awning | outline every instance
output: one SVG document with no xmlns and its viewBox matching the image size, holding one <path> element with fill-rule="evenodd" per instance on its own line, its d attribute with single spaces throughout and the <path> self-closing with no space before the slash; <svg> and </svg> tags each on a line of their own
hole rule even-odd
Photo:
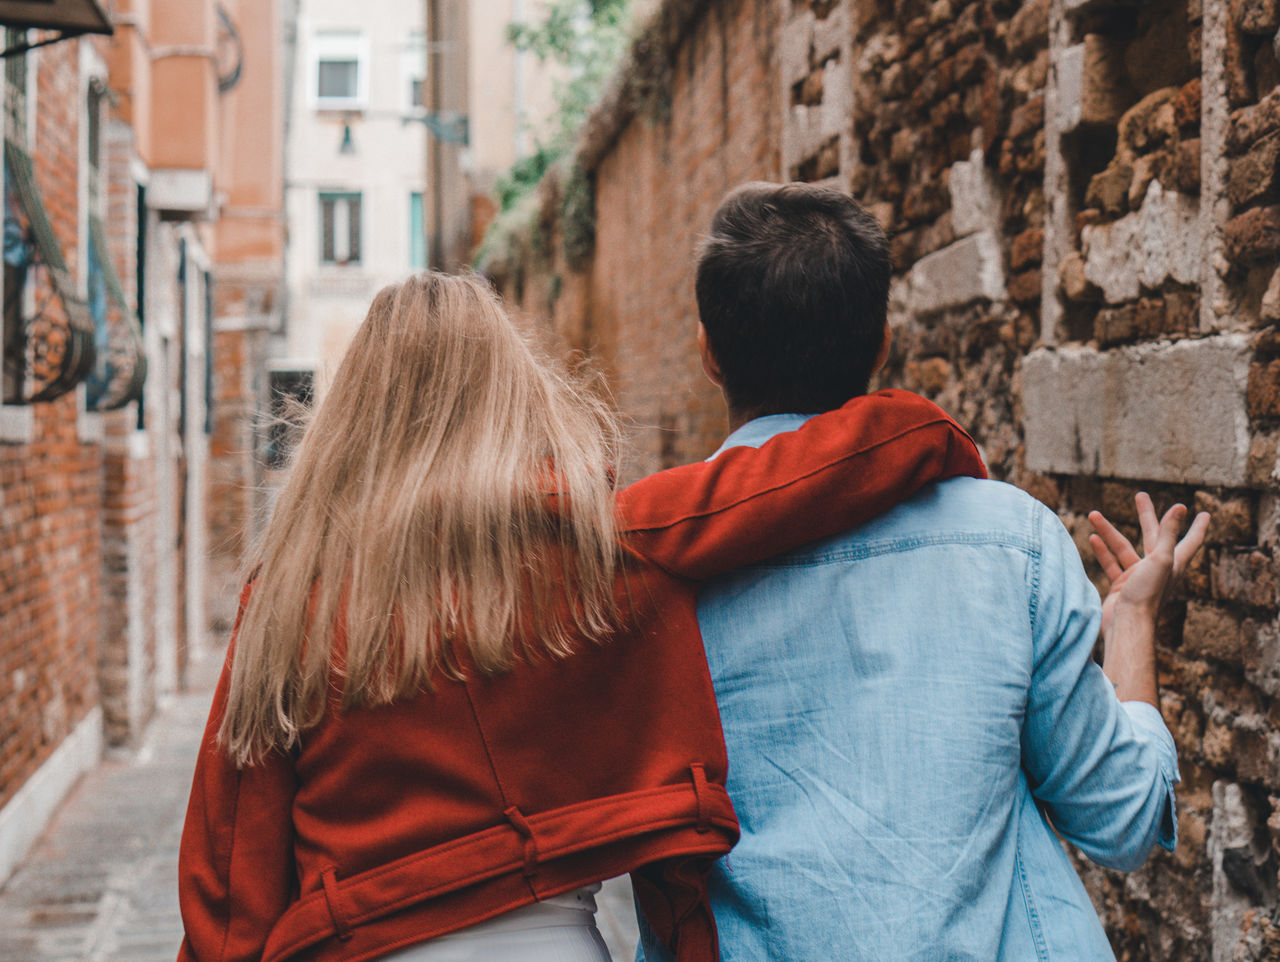
<svg viewBox="0 0 1280 962">
<path fill-rule="evenodd" d="M 59 245 L 42 200 L 30 158 L 25 151 L 11 141 L 5 141 L 5 177 L 6 183 L 4 256 L 6 263 L 26 273 L 30 267 L 42 267 L 47 271 L 51 288 L 63 304 L 66 324 L 61 323 L 40 304 L 33 318 L 23 318 L 22 353 L 24 360 L 24 387 L 19 397 L 4 399 L 9 403 L 32 403 L 51 400 L 68 392 L 87 377 L 94 364 L 93 321 L 86 303 L 80 298 L 67 268 Z"/>
<path fill-rule="evenodd" d="M 136 315 L 130 307 L 111 258 L 101 220 L 95 216 L 89 218 L 90 248 L 90 307 L 95 323 L 96 361 L 87 382 L 86 403 L 91 410 L 113 410 L 141 397 L 147 370 L 147 364 L 141 327 Z M 103 286 L 106 303 L 96 304 L 94 287 L 99 284 Z"/>
<path fill-rule="evenodd" d="M 0 25 L 21 28 L 40 28 L 65 31 L 72 33 L 90 33 L 111 34 L 113 30 L 110 20 L 97 0 L 0 0 Z"/>
</svg>

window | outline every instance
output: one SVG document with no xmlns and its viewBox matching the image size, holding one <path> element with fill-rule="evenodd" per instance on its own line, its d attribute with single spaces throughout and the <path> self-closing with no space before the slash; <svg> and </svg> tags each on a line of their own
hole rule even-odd
<svg viewBox="0 0 1280 962">
<path fill-rule="evenodd" d="M 313 37 L 313 86 L 314 104 L 317 110 L 343 110 L 362 109 L 367 99 L 368 45 L 362 33 L 350 31 L 320 31 Z"/>
<path fill-rule="evenodd" d="M 410 194 L 410 234 L 409 238 L 410 268 L 414 270 L 424 269 L 427 265 L 426 236 L 424 214 L 424 196 L 422 192 L 416 191 Z"/>
<path fill-rule="evenodd" d="M 326 192 L 319 195 L 320 210 L 321 244 L 320 261 L 325 264 L 359 264 L 361 260 L 361 194 L 357 192 Z"/>
<path fill-rule="evenodd" d="M 425 87 L 427 68 L 427 46 L 424 34 L 414 33 L 410 37 L 402 54 L 402 71 L 406 101 L 405 106 L 408 113 L 417 113 L 426 110 L 426 92 Z"/>
<path fill-rule="evenodd" d="M 288 465 L 293 449 L 301 435 L 301 416 L 312 404 L 314 375 L 313 371 L 304 369 L 274 370 L 269 372 L 269 409 L 270 415 L 265 456 L 267 467 L 271 469 L 282 469 Z"/>
</svg>

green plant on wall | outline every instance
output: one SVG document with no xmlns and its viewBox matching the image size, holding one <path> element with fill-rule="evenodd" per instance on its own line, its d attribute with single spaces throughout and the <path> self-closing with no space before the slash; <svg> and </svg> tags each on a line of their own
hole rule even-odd
<svg viewBox="0 0 1280 962">
<path fill-rule="evenodd" d="M 500 212 L 481 246 L 479 262 L 504 258 L 498 248 L 509 246 L 522 231 L 512 221 L 531 211 L 527 199 L 550 169 L 572 151 L 579 133 L 625 53 L 629 40 L 628 0 L 550 0 L 537 21 L 510 25 L 507 39 L 516 49 L 530 53 L 545 64 L 558 66 L 560 75 L 553 85 L 554 110 L 532 154 L 520 159 L 499 179 L 494 189 Z M 589 175 L 575 167 L 566 177 L 560 214 L 567 261 L 577 270 L 590 255 L 594 241 L 594 200 Z"/>
</svg>

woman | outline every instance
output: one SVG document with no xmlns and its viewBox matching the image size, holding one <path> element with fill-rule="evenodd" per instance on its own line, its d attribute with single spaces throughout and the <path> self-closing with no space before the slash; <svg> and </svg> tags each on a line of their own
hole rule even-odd
<svg viewBox="0 0 1280 962">
<path fill-rule="evenodd" d="M 763 446 L 655 476 L 615 496 L 611 482 L 618 429 L 602 402 L 529 347 L 486 286 L 473 279 L 424 273 L 379 292 L 300 444 L 295 462 L 257 551 L 196 771 L 180 857 L 185 959 L 608 959 L 591 917 L 591 885 L 629 871 L 647 919 L 682 962 L 717 959 L 715 928 L 706 904 L 705 871 L 737 838 L 737 824 L 724 789 L 724 747 L 695 617 L 693 582 L 846 528 L 896 503 L 930 480 L 983 470 L 971 440 L 932 404 L 897 391 L 861 398 Z"/>
</svg>

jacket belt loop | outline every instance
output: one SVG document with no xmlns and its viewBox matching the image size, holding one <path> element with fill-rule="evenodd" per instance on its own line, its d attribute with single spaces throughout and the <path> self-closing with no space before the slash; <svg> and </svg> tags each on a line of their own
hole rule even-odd
<svg viewBox="0 0 1280 962">
<path fill-rule="evenodd" d="M 341 941 L 348 941 L 352 936 L 350 923 L 340 906 L 340 894 L 338 890 L 335 867 L 331 866 L 322 871 L 321 877 L 326 904 L 334 926 L 336 934 Z"/>
<path fill-rule="evenodd" d="M 532 878 L 537 872 L 538 850 L 531 826 L 516 806 L 506 809 L 504 813 L 511 825 L 524 838 L 524 859 L 523 874 L 526 879 Z"/>
<path fill-rule="evenodd" d="M 700 833 L 706 833 L 710 828 L 708 807 L 707 784 L 704 765 L 700 763 L 694 763 L 689 765 L 694 787 L 697 806 L 697 821 L 696 830 Z"/>
</svg>

